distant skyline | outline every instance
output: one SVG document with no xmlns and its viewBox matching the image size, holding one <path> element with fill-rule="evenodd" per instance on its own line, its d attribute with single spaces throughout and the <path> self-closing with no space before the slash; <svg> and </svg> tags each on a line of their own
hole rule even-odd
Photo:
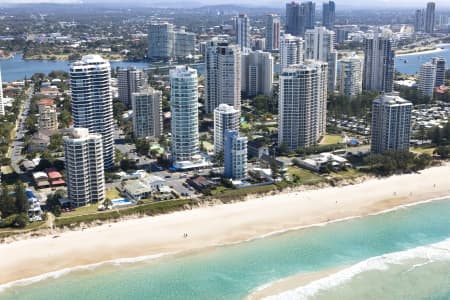
<svg viewBox="0 0 450 300">
<path fill-rule="evenodd" d="M 122 6 L 131 5 L 141 5 L 150 6 L 154 4 L 160 7 L 165 5 L 173 7 L 176 3 L 183 3 L 185 6 L 187 1 L 191 6 L 214 5 L 222 4 L 227 5 L 234 5 L 258 7 L 259 6 L 280 7 L 284 7 L 284 4 L 291 1 L 267 0 L 260 0 L 255 5 L 255 1 L 249 0 L 234 1 L 218 0 L 194 0 L 190 1 L 172 0 L 131 0 Z M 424 7 L 428 1 L 418 0 L 372 0 L 368 5 L 366 1 L 360 1 L 355 4 L 355 1 L 351 0 L 337 0 L 336 3 L 337 7 L 354 8 L 360 8 L 369 7 L 382 9 L 387 7 L 398 8 L 407 8 L 414 9 L 418 7 Z M 3 4 L 37 4 L 41 3 L 68 4 L 116 4 L 122 4 L 123 0 L 2 0 L 0 5 Z M 437 8 L 450 8 L 450 1 L 446 0 L 438 0 L 435 1 Z M 314 1 L 319 4 L 327 1 Z"/>
</svg>

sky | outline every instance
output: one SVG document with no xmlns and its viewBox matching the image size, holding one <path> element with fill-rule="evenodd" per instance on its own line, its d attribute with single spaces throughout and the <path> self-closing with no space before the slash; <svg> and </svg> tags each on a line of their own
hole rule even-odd
<svg viewBox="0 0 450 300">
<path fill-rule="evenodd" d="M 414 9 L 418 7 L 426 6 L 427 0 L 373 0 L 369 1 L 341 0 L 335 0 L 337 7 L 340 5 L 347 7 L 362 7 L 368 3 L 373 7 L 385 8 L 390 7 L 401 7 Z M 124 3 L 123 0 L 0 0 L 1 3 L 17 4 L 22 3 L 82 3 Z M 234 4 L 255 6 L 255 1 L 253 0 L 242 0 L 236 1 L 228 0 L 194 0 L 191 2 L 202 3 L 206 5 L 221 4 Z M 126 3 L 146 4 L 148 7 L 152 3 L 156 3 L 160 4 L 166 2 L 174 3 L 175 2 L 184 2 L 187 0 L 127 0 Z M 260 6 L 283 7 L 288 0 L 285 1 L 281 0 L 260 0 L 256 2 Z M 450 8 L 450 0 L 435 0 L 437 8 L 442 7 Z M 321 0 L 315 1 L 318 5 L 322 2 Z"/>
</svg>

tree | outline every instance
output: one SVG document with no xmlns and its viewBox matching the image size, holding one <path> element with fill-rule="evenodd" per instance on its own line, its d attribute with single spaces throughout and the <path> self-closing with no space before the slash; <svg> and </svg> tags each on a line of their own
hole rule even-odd
<svg viewBox="0 0 450 300">
<path fill-rule="evenodd" d="M 14 198 L 11 195 L 9 190 L 5 184 L 3 184 L 1 190 L 1 194 L 0 199 L 1 197 L 0 205 L 1 218 L 5 218 L 17 212 Z"/>
<path fill-rule="evenodd" d="M 434 154 L 440 155 L 439 156 L 443 159 L 448 159 L 450 156 L 450 146 L 440 146 L 435 149 Z"/>
<path fill-rule="evenodd" d="M 23 228 L 27 226 L 29 222 L 29 219 L 27 214 L 23 213 L 19 214 L 15 218 L 13 226 L 19 228 Z"/>
<path fill-rule="evenodd" d="M 49 150 L 54 151 L 60 151 L 62 150 L 63 142 L 63 138 L 62 134 L 58 133 L 57 133 L 50 136 L 50 143 L 48 147 Z"/>
<path fill-rule="evenodd" d="M 15 201 L 16 211 L 19 213 L 23 213 L 27 214 L 29 209 L 29 203 L 27 198 L 25 194 L 24 184 L 20 181 L 16 183 L 15 188 Z"/>
</svg>

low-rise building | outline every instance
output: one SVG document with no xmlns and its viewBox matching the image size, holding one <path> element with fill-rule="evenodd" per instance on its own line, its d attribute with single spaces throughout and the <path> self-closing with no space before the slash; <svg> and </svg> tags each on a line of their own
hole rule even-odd
<svg viewBox="0 0 450 300">
<path fill-rule="evenodd" d="M 316 172 L 320 172 L 329 171 L 329 169 L 337 170 L 341 170 L 352 166 L 348 161 L 348 160 L 340 156 L 329 153 L 322 153 L 317 155 L 313 155 L 303 159 L 294 159 L 295 164 L 303 168 Z"/>
<path fill-rule="evenodd" d="M 133 200 L 138 201 L 142 199 L 149 198 L 151 195 L 152 191 L 151 187 L 139 180 L 130 180 L 122 182 L 122 189 L 124 194 L 128 197 Z"/>
</svg>

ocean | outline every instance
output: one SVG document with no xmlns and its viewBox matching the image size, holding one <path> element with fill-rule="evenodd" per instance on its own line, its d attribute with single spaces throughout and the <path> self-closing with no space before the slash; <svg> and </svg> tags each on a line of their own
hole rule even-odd
<svg viewBox="0 0 450 300">
<path fill-rule="evenodd" d="M 87 267 L 70 272 L 66 270 L 15 285 L 0 285 L 0 300 L 11 299 L 230 299 L 245 299 L 250 293 L 278 280 L 295 275 L 335 269 L 341 269 L 338 273 L 272 297 L 271 299 L 450 299 L 450 198 L 407 206 L 381 214 L 348 220 L 287 232 L 236 244 L 212 248 L 197 252 L 181 254 L 171 254 L 161 257 L 130 263 L 123 260 L 94 267 Z"/>
</svg>

